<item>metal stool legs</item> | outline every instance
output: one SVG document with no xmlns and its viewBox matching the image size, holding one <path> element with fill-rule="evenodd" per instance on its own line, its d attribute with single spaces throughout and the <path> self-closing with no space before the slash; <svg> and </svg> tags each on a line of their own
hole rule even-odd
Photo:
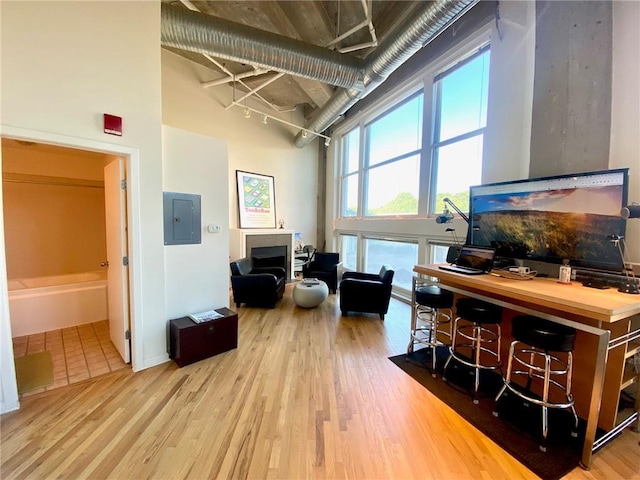
<svg viewBox="0 0 640 480">
<path fill-rule="evenodd" d="M 421 279 L 413 277 L 411 332 L 406 354 L 413 353 L 415 345 L 422 344 L 431 350 L 432 376 L 436 377 L 436 347 L 445 346 L 449 343 L 446 339 L 451 339 L 451 326 L 453 295 L 452 293 L 441 289 Z M 440 339 L 445 339 L 445 343 Z"/>
<path fill-rule="evenodd" d="M 483 369 L 492 370 L 499 369 L 502 363 L 500 355 L 501 329 L 499 324 L 495 323 L 496 332 L 479 323 L 474 323 L 467 325 L 460 325 L 460 321 L 465 319 L 461 317 L 457 317 L 454 321 L 452 343 L 450 349 L 450 353 L 445 364 L 443 378 L 446 382 L 446 371 L 452 359 L 454 359 L 460 363 L 474 369 L 474 380 L 473 403 L 479 404 L 478 394 L 480 381 L 480 371 Z M 495 358 L 495 363 L 491 365 L 482 362 L 480 358 L 482 351 Z M 471 357 L 465 357 L 460 351 L 461 348 L 471 348 Z M 488 347 L 494 343 L 498 345 L 495 350 Z"/>
<path fill-rule="evenodd" d="M 570 408 L 574 418 L 574 429 L 571 433 L 572 436 L 577 437 L 578 420 L 571 391 L 573 355 L 571 351 L 566 352 L 568 360 L 564 361 L 557 356 L 546 351 L 542 351 L 516 340 L 511 343 L 509 353 L 507 371 L 503 386 L 496 397 L 496 403 L 500 399 L 506 389 L 527 401 L 542 407 L 542 438 L 540 450 L 544 452 L 547 448 L 548 426 L 548 408 Z M 548 400 L 551 386 L 561 389 L 567 399 L 563 402 L 552 402 Z M 542 398 L 535 396 L 530 389 L 534 379 L 542 380 Z M 517 389 L 512 382 L 512 377 L 519 375 L 526 376 L 526 386 Z M 564 385 L 551 376 L 562 375 L 566 376 L 566 381 Z M 514 370 L 514 361 L 525 369 L 519 370 Z M 498 416 L 497 409 L 493 415 Z M 516 348 L 519 344 L 523 348 Z M 536 357 L 539 361 L 536 364 Z"/>
</svg>

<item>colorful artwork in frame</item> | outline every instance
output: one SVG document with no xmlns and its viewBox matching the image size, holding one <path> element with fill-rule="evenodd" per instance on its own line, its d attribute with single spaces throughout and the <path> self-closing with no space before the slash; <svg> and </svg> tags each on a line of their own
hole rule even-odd
<svg viewBox="0 0 640 480">
<path fill-rule="evenodd" d="M 260 174 L 236 170 L 238 199 L 239 225 L 240 228 L 275 228 L 276 224 L 274 177 Z"/>
</svg>

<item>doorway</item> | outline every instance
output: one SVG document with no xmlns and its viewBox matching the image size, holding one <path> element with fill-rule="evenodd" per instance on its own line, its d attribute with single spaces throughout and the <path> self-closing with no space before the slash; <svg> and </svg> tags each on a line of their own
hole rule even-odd
<svg viewBox="0 0 640 480">
<path fill-rule="evenodd" d="M 5 216 L 4 238 L 10 291 L 16 285 L 11 279 L 24 274 L 29 279 L 28 259 L 18 253 L 18 258 L 11 259 L 21 247 L 34 242 L 21 231 L 12 231 L 11 222 L 16 221 L 31 224 L 28 228 L 38 229 L 43 233 L 40 245 L 45 245 L 44 257 L 26 253 L 35 259 L 34 263 L 44 264 L 37 278 L 47 278 L 57 268 L 76 270 L 83 264 L 90 265 L 90 274 L 108 271 L 104 291 L 109 300 L 109 322 L 100 322 L 89 315 L 86 324 L 68 325 L 36 332 L 32 339 L 19 339 L 31 343 L 36 350 L 40 338 L 48 337 L 52 340 L 66 335 L 68 340 L 87 336 L 88 331 L 99 337 L 106 327 L 123 362 L 131 363 L 129 315 L 129 285 L 126 264 L 128 238 L 127 240 L 126 190 L 121 190 L 121 179 L 112 175 L 126 175 L 127 159 L 113 153 L 84 150 L 71 146 L 54 145 L 27 140 L 2 138 L 4 209 L 11 201 L 14 211 L 17 203 L 19 212 L 25 215 L 25 209 L 32 200 L 33 195 L 24 193 L 45 189 L 36 195 L 46 195 L 47 191 L 56 190 L 63 200 L 42 201 L 43 209 L 53 208 L 50 204 L 62 203 L 69 209 L 60 214 L 60 209 L 42 212 L 36 222 L 28 214 L 21 218 L 14 215 Z M 96 214 L 95 198 L 102 194 L 102 217 Z M 22 154 L 26 161 L 25 165 L 15 169 L 15 158 Z M 117 238 L 117 248 L 106 252 L 105 243 L 113 243 L 113 238 Z M 95 238 L 102 230 L 102 245 L 95 246 Z M 21 192 L 22 197 L 10 199 L 14 189 Z M 61 246 L 70 246 L 71 254 L 62 254 Z M 115 261 L 107 256 L 114 252 L 121 256 Z M 86 192 L 74 200 L 74 190 Z M 73 214 L 83 210 L 87 213 L 76 218 Z M 23 350 L 23 346 L 19 346 L 13 341 L 14 350 Z M 102 226 L 95 226 L 98 216 L 102 221 Z M 46 224 L 50 216 L 55 224 Z M 13 326 L 9 340 L 15 335 Z M 102 172 L 97 179 L 96 171 Z M 78 290 L 87 290 L 84 285 Z M 18 356 L 23 351 L 15 351 Z M 82 303 L 73 301 L 68 304 Z M 10 175 L 4 175 L 10 169 Z"/>
<path fill-rule="evenodd" d="M 98 377 L 114 371 L 130 367 L 124 361 L 110 340 L 109 323 L 106 319 L 63 329 L 48 331 L 26 336 L 12 338 L 14 358 L 18 361 L 28 356 L 34 357 L 47 352 L 50 356 L 50 365 L 43 361 L 44 366 L 38 367 L 44 370 L 49 368 L 53 371 L 31 373 L 32 377 L 25 380 L 21 377 L 18 383 L 18 393 L 23 397 L 84 381 L 88 379 Z M 28 376 L 30 372 L 23 376 Z"/>
</svg>

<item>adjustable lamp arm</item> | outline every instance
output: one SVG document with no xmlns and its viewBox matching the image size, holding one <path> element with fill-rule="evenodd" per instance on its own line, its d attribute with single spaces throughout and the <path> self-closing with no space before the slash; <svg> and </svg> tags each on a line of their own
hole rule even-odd
<svg viewBox="0 0 640 480">
<path fill-rule="evenodd" d="M 633 268 L 626 258 L 626 245 L 624 240 L 624 236 L 618 235 L 609 235 L 608 238 L 617 248 L 623 263 L 623 271 L 625 275 L 627 283 L 625 286 L 620 287 L 618 291 L 623 293 L 636 294 L 640 294 L 640 287 L 634 273 Z"/>
<path fill-rule="evenodd" d="M 457 212 L 466 222 L 468 225 L 470 222 L 469 217 L 463 212 L 447 197 L 443 198 L 443 202 L 447 204 Z"/>
</svg>

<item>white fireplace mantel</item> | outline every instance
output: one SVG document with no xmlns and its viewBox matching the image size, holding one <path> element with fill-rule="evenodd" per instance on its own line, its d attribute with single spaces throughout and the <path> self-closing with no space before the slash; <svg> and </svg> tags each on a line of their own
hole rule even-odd
<svg viewBox="0 0 640 480">
<path fill-rule="evenodd" d="M 230 229 L 229 233 L 230 243 L 229 249 L 230 261 L 233 261 L 248 256 L 247 245 L 251 245 L 255 240 L 260 244 L 255 246 L 266 246 L 287 245 L 287 260 L 290 266 L 288 274 L 293 279 L 294 271 L 294 231 L 282 229 Z M 275 243 L 266 244 L 261 240 L 269 238 L 266 236 L 278 236 L 273 238 Z"/>
</svg>

